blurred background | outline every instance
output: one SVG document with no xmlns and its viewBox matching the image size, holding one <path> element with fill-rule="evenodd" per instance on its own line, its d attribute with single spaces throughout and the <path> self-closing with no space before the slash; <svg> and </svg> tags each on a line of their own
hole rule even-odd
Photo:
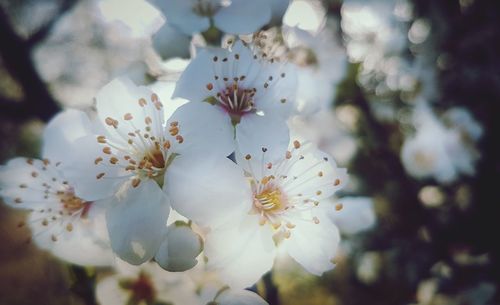
<svg viewBox="0 0 500 305">
<path fill-rule="evenodd" d="M 500 203 L 497 184 L 500 180 L 500 60 L 500 1 L 492 0 L 324 0 L 296 0 L 272 22 L 302 29 L 317 39 L 310 40 L 306 54 L 296 51 L 289 59 L 299 67 L 311 67 L 313 76 L 306 73 L 301 95 L 306 106 L 308 99 L 326 99 L 321 111 L 308 113 L 290 120 L 291 132 L 314 140 L 351 174 L 349 187 L 337 198 L 350 216 L 336 221 L 344 234 L 336 268 L 320 277 L 310 275 L 288 260 L 278 260 L 276 268 L 257 289 L 273 305 L 435 304 L 478 305 L 500 304 L 500 249 L 498 242 Z M 139 84 L 151 84 L 158 80 L 175 80 L 185 65 L 194 44 L 203 45 L 207 35 L 191 38 L 166 25 L 153 35 L 140 29 L 142 15 L 133 11 L 135 0 L 123 5 L 113 0 L 0 0 L 0 164 L 16 156 L 39 157 L 41 133 L 46 122 L 61 109 L 67 107 L 85 109 L 93 106 L 93 95 L 115 76 L 126 74 Z M 25 213 L 0 205 L 0 304 L 97 304 L 94 294 L 95 285 L 108 270 L 70 266 L 28 243 L 29 229 L 18 225 L 25 217 Z M 311 94 L 325 81 L 326 85 L 319 98 Z"/>
</svg>

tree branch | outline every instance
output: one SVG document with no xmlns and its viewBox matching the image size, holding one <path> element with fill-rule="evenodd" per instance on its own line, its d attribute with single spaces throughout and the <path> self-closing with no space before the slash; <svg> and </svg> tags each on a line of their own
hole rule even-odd
<svg viewBox="0 0 500 305">
<path fill-rule="evenodd" d="M 31 50 L 29 44 L 16 34 L 12 26 L 10 25 L 9 20 L 2 7 L 0 7 L 0 40 L 2 43 L 0 46 L 0 55 L 6 68 L 12 77 L 18 81 L 22 88 L 24 93 L 25 99 L 22 103 L 23 105 L 18 110 L 17 116 L 22 117 L 22 113 L 27 117 L 34 116 L 39 118 L 44 121 L 47 121 L 60 110 L 60 108 L 47 89 L 46 85 L 40 77 L 34 66 L 31 56 Z M 17 106 L 11 104 L 7 104 L 6 109 L 15 110 Z"/>
<path fill-rule="evenodd" d="M 54 26 L 63 14 L 64 14 L 73 8 L 78 1 L 76 0 L 63 0 L 61 4 L 59 5 L 58 10 L 53 17 L 46 23 L 39 28 L 36 33 L 33 34 L 26 42 L 26 43 L 30 49 L 47 38 L 47 36 L 51 33 Z"/>
</svg>

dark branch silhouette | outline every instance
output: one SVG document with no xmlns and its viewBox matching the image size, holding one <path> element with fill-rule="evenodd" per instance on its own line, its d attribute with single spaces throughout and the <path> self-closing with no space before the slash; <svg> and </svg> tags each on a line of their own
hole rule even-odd
<svg viewBox="0 0 500 305">
<path fill-rule="evenodd" d="M 47 122 L 52 116 L 61 109 L 48 90 L 46 85 L 36 70 L 32 59 L 31 52 L 32 48 L 29 42 L 21 38 L 15 31 L 9 22 L 9 18 L 1 6 L 0 8 L 0 41 L 2 42 L 0 46 L 0 53 L 4 66 L 10 74 L 19 84 L 22 87 L 25 99 L 18 103 L 8 102 L 2 101 L 0 105 L 1 109 L 1 115 L 5 117 L 15 117 L 19 119 L 26 119 L 35 117 Z"/>
</svg>

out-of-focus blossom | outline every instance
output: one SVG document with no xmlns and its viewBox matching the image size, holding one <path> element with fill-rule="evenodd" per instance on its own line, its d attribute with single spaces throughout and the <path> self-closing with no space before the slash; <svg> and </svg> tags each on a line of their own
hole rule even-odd
<svg viewBox="0 0 500 305">
<path fill-rule="evenodd" d="M 404 143 L 401 152 L 401 158 L 407 172 L 414 177 L 420 179 L 432 177 L 441 183 L 449 183 L 454 181 L 460 174 L 473 175 L 475 171 L 475 163 L 479 157 L 479 152 L 474 148 L 475 141 L 481 134 L 481 127 L 471 118 L 469 114 L 464 114 L 464 110 L 452 110 L 448 115 L 450 121 L 451 127 L 446 127 L 435 115 L 426 103 L 421 103 L 415 108 L 414 118 L 414 122 L 416 129 L 416 134 L 412 137 L 407 138 Z M 452 118 L 463 117 L 469 118 L 458 123 Z"/>
<path fill-rule="evenodd" d="M 356 269 L 356 275 L 359 280 L 364 283 L 369 285 L 375 283 L 379 279 L 382 266 L 382 255 L 378 252 L 373 251 L 369 251 L 362 254 L 356 264 L 357 268 Z"/>
<path fill-rule="evenodd" d="M 289 27 L 296 27 L 314 34 L 320 31 L 325 22 L 325 17 L 326 13 L 321 1 L 315 0 L 293 0 L 290 4 L 283 18 L 283 24 Z"/>
<path fill-rule="evenodd" d="M 86 133 L 90 125 L 90 121 L 78 111 L 69 110 L 59 114 L 48 124 L 44 134 L 45 143 L 43 149 L 44 160 L 21 158 L 12 159 L 4 166 L 0 167 L 0 194 L 7 205 L 30 211 L 28 224 L 32 231 L 32 240 L 41 248 L 49 251 L 56 256 L 73 264 L 102 266 L 114 264 L 114 256 L 111 249 L 106 227 L 103 207 L 109 201 L 108 197 L 95 198 L 91 200 L 77 196 L 74 191 L 74 185 L 72 181 L 68 181 L 61 164 L 69 162 L 69 158 L 65 151 L 65 147 L 72 144 L 75 139 Z"/>
<path fill-rule="evenodd" d="M 464 108 L 460 107 L 455 107 L 448 110 L 443 114 L 443 118 L 444 122 L 449 128 L 453 128 L 460 132 L 465 141 L 476 141 L 480 139 L 483 133 L 483 129 L 481 125 L 477 122 L 469 111 Z"/>
<path fill-rule="evenodd" d="M 255 0 L 250 2 L 245 0 L 234 0 L 230 1 L 216 0 L 151 0 L 165 15 L 168 22 L 186 34 L 190 35 L 206 31 L 212 25 L 226 33 L 235 34 L 248 34 L 258 30 L 269 22 L 271 18 L 271 4 L 266 0 Z"/>
<path fill-rule="evenodd" d="M 57 100 L 70 107 L 83 108 L 91 105 L 95 92 L 115 76 L 129 73 L 130 66 L 135 66 L 143 61 L 143 53 L 145 48 L 149 47 L 150 43 L 145 41 L 146 37 L 132 37 L 125 27 L 118 23 L 110 23 L 104 20 L 95 1 L 83 1 L 76 4 L 72 10 L 62 16 L 54 25 L 50 34 L 45 41 L 34 48 L 33 56 L 35 65 L 43 80 L 48 83 L 50 89 Z"/>
<path fill-rule="evenodd" d="M 186 304 L 200 304 L 199 300 L 196 294 L 196 288 L 195 284 L 186 273 L 178 273 L 168 272 L 159 267 L 155 262 L 149 262 L 139 266 L 132 266 L 122 261 L 117 261 L 116 268 L 116 274 L 104 278 L 97 283 L 96 290 L 96 298 L 100 304 L 113 305 L 140 304 L 154 304 L 162 302 L 169 304 L 179 305 Z"/>
<path fill-rule="evenodd" d="M 226 156 L 232 152 L 231 135 L 221 128 L 209 124 L 214 121 L 223 120 L 224 116 L 214 111 L 209 104 L 191 103 L 182 106 L 167 120 L 164 113 L 164 106 L 157 95 L 148 88 L 135 86 L 129 79 L 116 79 L 104 87 L 96 96 L 97 118 L 94 132 L 77 140 L 70 149 L 75 161 L 66 170 L 70 177 L 78 177 L 75 187 L 76 195 L 91 199 L 113 196 L 106 213 L 107 223 L 113 250 L 123 259 L 133 264 L 140 264 L 152 258 L 158 249 L 164 237 L 169 210 L 169 196 L 162 189 L 168 180 L 177 180 L 167 169 L 179 159 L 185 160 L 208 159 L 213 155 Z M 213 139 L 217 139 L 217 146 L 211 145 Z"/>
<path fill-rule="evenodd" d="M 289 115 L 294 104 L 296 84 L 296 75 L 292 73 L 289 65 L 279 63 L 257 55 L 241 41 L 237 41 L 228 49 L 203 49 L 190 63 L 178 81 L 174 96 L 187 99 L 194 103 L 204 102 L 212 105 L 215 110 L 225 115 L 227 119 L 212 122 L 232 134 L 234 132 L 237 145 L 242 145 L 260 131 L 275 134 L 275 138 L 286 146 L 288 142 L 288 128 L 285 121 Z"/>
<path fill-rule="evenodd" d="M 96 297 L 101 304 L 112 305 L 141 304 L 158 304 L 187 305 L 205 305 L 209 304 L 230 305 L 264 305 L 268 304 L 260 296 L 253 292 L 244 290 L 235 290 L 225 286 L 215 277 L 202 266 L 196 268 L 188 272 L 180 273 L 166 272 L 153 262 L 146 263 L 138 267 L 129 265 L 119 260 L 116 266 L 116 273 L 99 281 L 96 288 Z M 203 278 L 210 279 L 210 281 L 199 281 Z"/>
<path fill-rule="evenodd" d="M 306 115 L 329 108 L 333 102 L 336 86 L 340 82 L 344 76 L 346 71 L 346 59 L 344 51 L 335 40 L 335 36 L 332 30 L 328 27 L 324 27 L 315 36 L 306 31 L 296 28 L 284 28 L 283 33 L 284 39 L 288 48 L 287 59 L 297 67 L 298 84 L 297 95 L 297 111 L 302 114 Z"/>
<path fill-rule="evenodd" d="M 344 165 L 348 164 L 350 160 L 354 157 L 358 148 L 356 140 L 339 120 L 333 111 L 321 111 L 316 114 L 305 117 L 301 116 L 293 116 L 288 121 L 291 137 L 305 143 L 310 141 L 316 145 L 322 150 L 332 155 L 339 164 Z"/>
<path fill-rule="evenodd" d="M 373 201 L 370 197 L 342 197 L 341 200 L 342 204 L 334 203 L 331 205 L 335 205 L 336 209 L 331 209 L 329 215 L 342 233 L 352 235 L 372 228 L 376 222 L 376 215 L 374 210 Z"/>
<path fill-rule="evenodd" d="M 307 270 L 317 276 L 334 267 L 332 261 L 338 245 L 339 235 L 336 227 L 327 216 L 327 211 L 331 206 L 321 204 L 321 201 L 331 196 L 345 184 L 347 179 L 345 169 L 338 168 L 332 158 L 309 145 L 303 146 L 295 140 L 287 151 L 279 146 L 261 146 L 258 141 L 271 136 L 264 133 L 257 137 L 253 149 L 243 148 L 235 154 L 238 165 L 226 159 L 222 159 L 215 163 L 204 162 L 191 167 L 198 170 L 199 175 L 183 171 L 184 178 L 168 183 L 167 188 L 174 201 L 184 202 L 178 210 L 186 216 L 203 225 L 209 225 L 212 229 L 207 236 L 205 244 L 205 254 L 208 259 L 208 265 L 218 270 L 222 279 L 234 288 L 242 288 L 252 285 L 267 271 L 272 267 L 277 248 L 281 247 Z M 184 186 L 189 179 L 191 192 Z"/>
<path fill-rule="evenodd" d="M 124 26 L 130 33 L 131 37 L 149 37 L 159 29 L 164 24 L 165 20 L 161 12 L 145 0 L 130 0 L 126 1 L 114 0 L 98 0 L 97 4 L 104 20 L 108 22 L 118 22 Z"/>
<path fill-rule="evenodd" d="M 411 7 L 408 1 L 390 0 L 376 1 L 348 0 L 343 3 L 341 11 L 342 17 L 342 29 L 345 35 L 347 53 L 350 61 L 361 63 L 359 72 L 358 80 L 363 87 L 372 91 L 379 96 L 386 96 L 393 91 L 397 91 L 414 85 L 410 76 L 411 65 L 402 55 L 407 46 L 407 35 L 408 27 L 407 22 L 411 15 Z"/>
<path fill-rule="evenodd" d="M 367 61 L 373 63 L 386 55 L 397 54 L 406 46 L 406 33 L 405 28 L 398 23 L 400 19 L 395 13 L 396 9 L 397 1 L 391 0 L 378 1 L 348 0 L 343 3 L 341 12 L 342 16 L 342 29 L 347 35 L 347 52 L 351 60 L 356 62 Z"/>
</svg>

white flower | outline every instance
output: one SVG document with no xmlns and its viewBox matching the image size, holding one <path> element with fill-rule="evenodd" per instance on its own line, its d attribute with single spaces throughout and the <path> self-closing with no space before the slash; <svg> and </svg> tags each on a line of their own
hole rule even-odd
<svg viewBox="0 0 500 305">
<path fill-rule="evenodd" d="M 84 134 L 90 123 L 84 114 L 77 111 L 68 110 L 59 114 L 47 125 L 44 136 L 43 156 L 50 158 L 41 160 L 22 158 L 11 159 L 5 166 L 0 167 L 0 194 L 6 204 L 15 208 L 28 209 L 30 213 L 28 220 L 28 224 L 32 231 L 32 239 L 41 248 L 49 251 L 56 256 L 73 264 L 102 266 L 114 264 L 114 257 L 110 245 L 105 223 L 103 205 L 108 201 L 105 197 L 88 200 L 75 195 L 73 183 L 66 178 L 61 164 L 69 159 L 62 150 L 54 149 L 56 145 L 68 145 L 77 138 Z"/>
<path fill-rule="evenodd" d="M 145 303 L 149 304 L 200 305 L 214 304 L 223 305 L 268 305 L 265 301 L 255 293 L 244 290 L 233 290 L 225 287 L 212 277 L 209 283 L 200 282 L 195 279 L 201 276 L 210 276 L 203 267 L 198 267 L 188 272 L 180 273 L 165 272 L 154 263 L 147 263 L 137 267 L 128 265 L 118 260 L 115 274 L 98 282 L 96 289 L 96 297 L 100 304 L 112 305 L 141 304 Z"/>
<path fill-rule="evenodd" d="M 328 207 L 320 204 L 322 200 L 329 197 L 346 183 L 346 170 L 338 168 L 332 158 L 310 147 L 303 147 L 298 141 L 294 141 L 290 150 L 285 152 L 280 146 L 267 148 L 259 145 L 253 150 L 243 150 L 235 155 L 239 164 L 223 159 L 200 163 L 193 167 L 198 173 L 185 172 L 173 166 L 171 170 L 178 172 L 178 179 L 166 185 L 174 201 L 187 203 L 178 208 L 180 212 L 202 225 L 209 225 L 212 229 L 205 240 L 205 254 L 208 258 L 208 265 L 218 269 L 223 280 L 230 284 L 232 288 L 242 288 L 252 285 L 272 266 L 277 247 L 284 247 L 288 253 L 308 271 L 318 275 L 335 266 L 331 261 L 335 254 L 339 240 L 338 230 L 326 215 Z M 190 192 L 183 185 L 190 181 Z M 261 133 L 259 138 L 267 138 L 269 134 Z"/>
<path fill-rule="evenodd" d="M 329 215 L 332 220 L 343 234 L 353 235 L 371 228 L 376 224 L 376 215 L 374 210 L 372 197 L 342 197 L 341 200 L 342 204 L 335 203 L 335 209 L 331 209 Z"/>
<path fill-rule="evenodd" d="M 132 264 L 140 264 L 152 258 L 158 249 L 164 237 L 169 210 L 169 196 L 161 189 L 170 180 L 176 180 L 175 175 L 170 175 L 169 167 L 182 157 L 183 160 L 210 159 L 212 155 L 226 156 L 232 152 L 231 135 L 221 128 L 208 124 L 214 121 L 222 121 L 228 118 L 213 110 L 210 105 L 198 103 L 189 103 L 180 107 L 167 121 L 164 116 L 164 107 L 157 94 L 145 87 L 137 87 L 127 79 L 117 79 L 108 84 L 97 94 L 96 101 L 98 121 L 103 123 L 95 127 L 98 133 L 79 138 L 72 147 L 67 148 L 74 157 L 74 162 L 67 168 L 70 178 L 77 177 L 75 188 L 77 195 L 91 200 L 108 196 L 113 196 L 106 213 L 107 223 L 113 250 L 123 259 Z"/>
<path fill-rule="evenodd" d="M 176 272 L 189 270 L 195 266 L 198 262 L 196 258 L 201 253 L 203 246 L 203 242 L 200 236 L 191 229 L 187 223 L 181 221 L 177 221 L 168 226 L 167 232 L 155 256 L 156 262 L 163 268 L 168 271 Z"/>
<path fill-rule="evenodd" d="M 216 110 L 231 119 L 212 123 L 222 125 L 229 131 L 233 133 L 233 124 L 236 128 L 235 135 L 237 145 L 246 145 L 248 138 L 262 131 L 275 134 L 275 138 L 281 139 L 284 146 L 288 144 L 288 129 L 285 120 L 289 115 L 294 102 L 296 81 L 295 74 L 289 73 L 290 67 L 256 55 L 240 41 L 236 41 L 231 49 L 204 49 L 193 59 L 179 79 L 173 97 L 181 97 L 196 103 L 205 102 L 212 104 Z"/>
<path fill-rule="evenodd" d="M 473 145 L 475 135 L 477 139 L 480 135 L 480 131 L 473 125 L 464 122 L 462 126 L 453 123 L 453 118 L 451 118 L 451 128 L 447 128 L 434 114 L 428 105 L 424 103 L 420 103 L 415 110 L 414 116 L 415 126 L 417 130 L 415 136 L 407 138 L 403 144 L 401 151 L 401 160 L 407 172 L 412 176 L 418 179 L 433 178 L 442 183 L 449 183 L 454 181 L 460 174 L 473 175 L 475 171 L 475 163 L 479 157 L 479 154 Z M 471 126 L 469 132 L 466 126 Z"/>
<path fill-rule="evenodd" d="M 183 32 L 187 34 L 193 34 L 203 32 L 209 29 L 212 23 L 217 28 L 226 33 L 235 34 L 247 34 L 252 33 L 258 30 L 269 22 L 271 18 L 271 6 L 268 0 L 255 0 L 251 1 L 243 0 L 234 0 L 230 1 L 218 0 L 154 0 L 153 2 L 165 15 L 168 22 L 177 27 Z"/>
</svg>

